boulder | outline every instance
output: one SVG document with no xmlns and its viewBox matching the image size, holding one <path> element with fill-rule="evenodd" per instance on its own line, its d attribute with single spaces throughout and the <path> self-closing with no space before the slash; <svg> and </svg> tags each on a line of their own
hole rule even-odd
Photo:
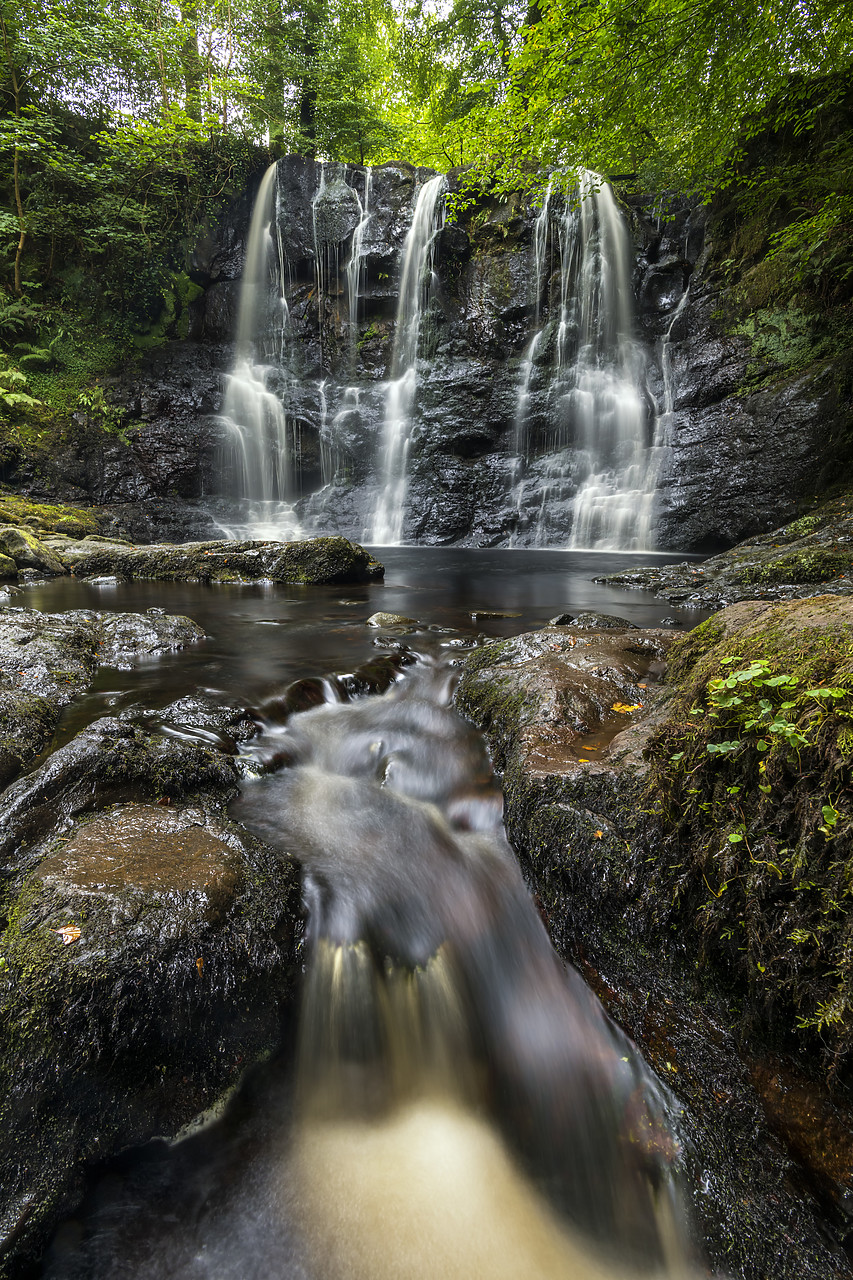
<svg viewBox="0 0 853 1280">
<path fill-rule="evenodd" d="M 89 539 L 68 545 L 63 551 L 63 560 L 76 577 L 86 578 L 116 573 L 129 580 L 138 579 L 231 582 L 264 580 L 304 584 L 365 582 L 383 577 L 384 568 L 363 548 L 342 538 L 326 537 L 297 542 L 250 541 L 224 541 L 138 547 Z"/>
<path fill-rule="evenodd" d="M 137 802 L 102 811 L 52 834 L 38 849 L 38 859 L 10 902 L 2 940 L 0 1063 L 0 1176 L 4 1190 L 0 1273 L 17 1275 L 37 1255 L 51 1229 L 80 1197 L 86 1165 L 158 1134 L 172 1134 L 206 1108 L 280 1037 L 280 1007 L 293 994 L 299 915 L 299 888 L 297 871 L 260 842 L 205 806 L 166 806 Z"/>
<path fill-rule="evenodd" d="M 8 525 L 0 527 L 0 548 L 14 563 L 18 570 L 34 569 L 49 576 L 62 576 L 68 572 L 61 560 L 28 529 Z"/>
<path fill-rule="evenodd" d="M 54 615 L 21 608 L 0 608 L 0 787 L 9 783 L 31 759 L 49 744 L 61 712 L 72 699 L 89 688 L 101 663 L 128 669 L 141 659 L 183 647 L 204 638 L 204 631 L 193 621 L 154 610 L 146 614 L 106 613 L 75 611 Z"/>
</svg>

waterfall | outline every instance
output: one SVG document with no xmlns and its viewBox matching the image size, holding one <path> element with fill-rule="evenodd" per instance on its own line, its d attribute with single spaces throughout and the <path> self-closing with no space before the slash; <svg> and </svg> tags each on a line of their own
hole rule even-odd
<svg viewBox="0 0 853 1280">
<path fill-rule="evenodd" d="M 568 517 L 571 523 L 570 547 L 643 548 L 650 542 L 648 493 L 654 489 L 649 464 L 647 409 L 643 392 L 644 356 L 634 336 L 630 246 L 627 231 L 609 186 L 599 175 L 582 168 L 566 180 L 560 193 L 552 179 L 534 229 L 534 280 L 536 291 L 536 328 L 522 362 L 515 431 L 517 458 L 512 471 L 518 517 L 522 518 L 524 469 L 533 470 L 539 509 L 533 517 L 535 542 L 549 545 Z M 547 279 L 549 248 L 557 264 L 557 281 Z M 538 322 L 543 291 L 547 293 L 548 314 L 543 325 Z M 531 422 L 533 399 L 539 397 L 538 421 Z"/>
<path fill-rule="evenodd" d="M 290 317 L 285 292 L 285 264 L 280 238 L 275 230 L 277 201 L 277 165 L 272 163 L 263 176 L 252 213 L 239 300 L 235 366 L 227 381 L 222 417 L 227 432 L 231 494 L 252 504 L 249 520 L 260 536 L 298 537 L 299 527 L 292 505 L 297 489 L 296 463 L 299 450 L 298 428 L 289 419 L 276 385 L 280 385 Z"/>
<path fill-rule="evenodd" d="M 429 302 L 433 280 L 433 267 L 436 239 L 443 224 L 445 177 L 437 174 L 421 187 L 404 247 L 399 297 L 391 367 L 391 380 L 387 386 L 382 462 L 382 488 L 373 515 L 372 526 L 365 536 L 373 544 L 398 545 L 401 540 L 405 507 L 409 442 L 417 379 L 418 350 L 422 318 Z"/>
<path fill-rule="evenodd" d="M 355 369 L 357 349 L 359 310 L 359 301 L 364 287 L 365 266 L 363 248 L 367 228 L 371 218 L 370 203 L 372 183 L 372 167 L 368 166 L 365 170 L 365 193 L 363 206 L 359 200 L 360 217 L 357 227 L 353 233 L 350 256 L 345 269 L 346 274 L 349 315 L 349 333 L 351 364 Z"/>
<path fill-rule="evenodd" d="M 574 501 L 571 547 L 645 548 L 651 535 L 646 521 L 640 520 L 649 486 L 649 467 L 646 410 L 642 390 L 645 360 L 633 334 L 633 306 L 630 247 L 627 230 L 608 185 L 598 176 L 582 169 L 579 175 L 580 217 L 568 208 L 560 236 L 564 263 L 569 245 L 578 262 L 577 345 L 568 378 L 570 402 L 568 410 L 575 420 L 575 440 L 579 455 L 581 483 Z M 567 306 L 567 274 L 564 269 L 558 354 L 562 368 L 566 366 L 572 316 Z"/>
</svg>

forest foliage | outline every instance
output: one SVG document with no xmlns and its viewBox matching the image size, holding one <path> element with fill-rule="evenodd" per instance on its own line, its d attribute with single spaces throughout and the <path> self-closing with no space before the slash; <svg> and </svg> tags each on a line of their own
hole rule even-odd
<svg viewBox="0 0 853 1280">
<path fill-rule="evenodd" d="M 853 12 L 845 0 L 769 0 L 433 0 L 425 6 L 410 0 L 0 0 L 0 245 L 6 303 L 0 306 L 0 342 L 17 299 L 32 304 L 70 292 L 107 315 L 156 314 L 181 241 L 270 158 L 288 151 L 358 164 L 400 159 L 441 169 L 468 165 L 470 180 L 502 192 L 534 184 L 543 166 L 583 165 L 629 179 L 646 190 L 711 191 L 735 176 L 752 138 L 768 130 L 808 131 L 818 114 L 850 97 Z M 815 199 L 807 192 L 779 253 L 807 256 L 809 239 L 853 228 L 853 149 L 838 147 L 832 172 Z"/>
</svg>

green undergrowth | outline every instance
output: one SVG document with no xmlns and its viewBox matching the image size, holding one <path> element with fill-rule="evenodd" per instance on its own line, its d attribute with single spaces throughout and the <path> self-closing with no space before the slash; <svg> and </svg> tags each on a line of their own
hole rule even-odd
<svg viewBox="0 0 853 1280">
<path fill-rule="evenodd" d="M 744 996 L 747 1025 L 754 1017 L 779 1037 L 819 1046 L 829 1074 L 848 1074 L 853 1040 L 853 630 L 847 622 L 836 627 L 791 625 L 792 606 L 780 604 L 761 617 L 762 625 L 725 637 L 723 623 L 713 618 L 673 648 L 669 678 L 678 688 L 669 718 L 650 741 L 651 777 L 646 803 L 660 837 L 652 909 L 665 916 L 673 930 L 699 928 L 703 956 Z"/>
</svg>

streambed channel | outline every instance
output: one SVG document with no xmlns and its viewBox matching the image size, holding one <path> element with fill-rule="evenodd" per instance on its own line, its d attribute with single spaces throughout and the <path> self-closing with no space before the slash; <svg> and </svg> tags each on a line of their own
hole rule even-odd
<svg viewBox="0 0 853 1280">
<path fill-rule="evenodd" d="M 681 1105 L 576 974 L 559 960 L 503 832 L 501 794 L 482 739 L 452 708 L 453 687 L 463 656 L 487 639 L 536 631 L 557 615 L 597 610 L 654 629 L 675 624 L 671 604 L 592 583 L 592 576 L 625 567 L 626 555 L 397 549 L 382 549 L 386 583 L 352 587 L 204 586 L 174 583 L 91 584 L 62 580 L 17 591 L 9 603 L 52 613 L 84 609 L 185 614 L 205 629 L 205 641 L 124 671 L 103 666 L 90 690 L 63 712 L 52 751 L 102 717 L 143 716 L 155 733 L 229 751 L 222 734 L 160 711 L 192 697 L 252 711 L 260 730 L 238 748 L 243 780 L 228 817 L 302 868 L 304 913 L 298 998 L 283 1009 L 280 1042 L 235 1088 L 226 1106 L 172 1140 L 156 1139 L 93 1167 L 82 1203 L 66 1215 L 40 1260 L 19 1273 L 61 1280 L 201 1278 L 205 1280 L 449 1280 L 464 1277 L 601 1280 L 640 1275 L 686 1276 L 708 1272 L 701 1231 L 688 1206 L 697 1163 Z M 384 658 L 391 687 L 369 696 L 371 665 Z M 367 619 L 379 611 L 410 621 L 369 627 Z M 691 628 L 707 614 L 681 611 L 676 624 Z"/>
</svg>

